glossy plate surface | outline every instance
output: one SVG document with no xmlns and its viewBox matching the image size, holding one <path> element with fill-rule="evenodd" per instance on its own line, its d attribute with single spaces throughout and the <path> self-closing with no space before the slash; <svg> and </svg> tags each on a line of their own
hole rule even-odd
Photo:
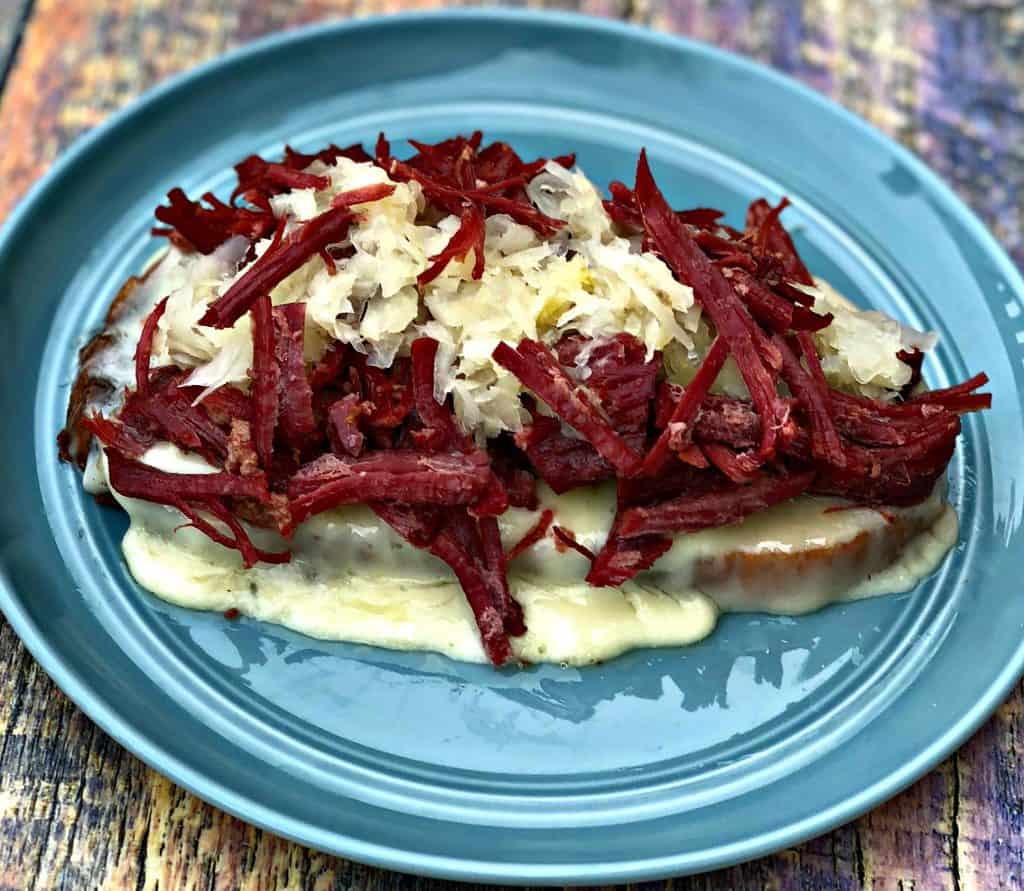
<svg viewBox="0 0 1024 891">
<path fill-rule="evenodd" d="M 44 668 L 103 728 L 156 768 L 225 810 L 315 847 L 397 869 L 468 879 L 588 884 L 697 871 L 749 858 L 829 829 L 898 791 L 956 747 L 1007 694 L 1024 665 L 1021 528 L 1024 427 L 1021 402 L 1024 284 L 982 226 L 917 160 L 858 120 L 788 79 L 709 48 L 625 27 L 567 16 L 472 11 L 366 21 L 297 32 L 262 42 L 159 89 L 73 149 L 12 216 L 0 242 L 0 323 L 6 359 L 0 386 L 5 492 L 0 504 L 0 606 Z M 660 183 L 675 204 L 721 206 L 735 222 L 752 196 L 789 194 L 795 207 L 786 214 L 809 266 L 848 294 L 944 337 L 925 374 L 934 387 L 984 368 L 991 377 L 996 409 L 969 420 L 950 474 L 964 539 L 939 572 L 910 595 L 885 597 L 797 618 L 727 616 L 711 638 L 689 649 L 637 652 L 593 669 L 492 670 L 426 655 L 315 641 L 276 627 L 172 608 L 137 588 L 119 557 L 124 518 L 83 496 L 78 474 L 56 462 L 55 444 L 79 347 L 121 283 L 151 253 L 150 214 L 169 188 L 226 190 L 232 163 L 249 153 L 372 140 L 378 131 L 429 140 L 476 128 L 513 143 L 526 156 L 576 150 L 583 169 L 598 182 L 630 178 L 638 149 L 646 144 Z"/>
</svg>

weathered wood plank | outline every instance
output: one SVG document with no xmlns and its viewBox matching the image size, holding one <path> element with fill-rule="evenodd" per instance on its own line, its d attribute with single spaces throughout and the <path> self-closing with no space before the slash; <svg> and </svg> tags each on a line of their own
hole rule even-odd
<svg viewBox="0 0 1024 891">
<path fill-rule="evenodd" d="M 952 184 L 1024 264 L 1024 16 L 1015 0 L 976 2 L 809 0 L 561 0 L 557 5 L 635 20 L 714 42 L 781 68 L 837 99 L 916 150 Z M 208 807 L 144 766 L 95 728 L 49 681 L 0 619 L 0 889 L 54 888 L 415 888 L 430 891 L 449 886 L 359 866 L 284 842 Z M 71 140 L 152 84 L 186 67 L 266 32 L 321 19 L 441 5 L 425 0 L 37 0 L 0 103 L 0 218 Z M 680 889 L 976 889 L 1024 887 L 1024 778 L 1021 766 L 1024 696 L 1020 688 L 991 722 L 958 754 L 901 796 L 855 823 L 780 855 L 710 875 L 672 883 Z M 13 7 L 1 0 L 0 24 Z"/>
<path fill-rule="evenodd" d="M 0 6 L 0 94 L 2 92 L 23 28 L 29 14 L 32 0 L 6 0 L 3 6 Z"/>
<path fill-rule="evenodd" d="M 1019 265 L 1024 267 L 1024 14 L 1017 0 L 934 2 L 919 0 L 847 2 L 836 0 L 738 0 L 726 3 L 639 0 L 632 11 L 634 20 L 715 43 L 773 65 L 831 97 L 915 151 L 955 189 L 1007 247 Z"/>
</svg>

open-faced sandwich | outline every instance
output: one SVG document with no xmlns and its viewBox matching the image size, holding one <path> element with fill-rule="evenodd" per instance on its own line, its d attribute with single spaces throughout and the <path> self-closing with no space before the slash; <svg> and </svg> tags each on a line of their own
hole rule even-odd
<svg viewBox="0 0 1024 891">
<path fill-rule="evenodd" d="M 525 162 L 504 142 L 483 147 L 478 133 L 432 145 L 413 142 L 413 156 L 399 161 L 382 136 L 372 156 L 357 146 L 303 154 L 288 148 L 281 163 L 251 156 L 237 166 L 238 184 L 229 202 L 172 191 L 155 214 L 171 244 L 117 294 L 104 328 L 83 350 L 60 445 L 63 457 L 84 467 L 87 490 L 114 499 L 131 519 L 122 547 L 132 573 L 143 587 L 179 605 L 244 613 L 321 637 L 440 652 L 465 660 L 590 663 L 638 646 L 679 645 L 709 634 L 721 609 L 800 613 L 840 599 L 909 589 L 936 566 L 957 538 L 957 518 L 945 499 L 945 473 L 965 413 L 989 407 L 984 374 L 949 389 L 925 391 L 919 368 L 934 339 L 876 312 L 861 311 L 807 271 L 779 218 L 787 203 L 751 203 L 742 231 L 711 209 L 671 210 L 641 152 L 633 188 L 613 182 L 606 200 L 568 157 Z"/>
</svg>

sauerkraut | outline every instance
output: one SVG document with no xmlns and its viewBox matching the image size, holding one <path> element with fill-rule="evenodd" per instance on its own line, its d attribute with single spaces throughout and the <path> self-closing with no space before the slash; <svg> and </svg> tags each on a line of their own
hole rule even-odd
<svg viewBox="0 0 1024 891">
<path fill-rule="evenodd" d="M 553 345 L 572 330 L 599 342 L 604 337 L 627 332 L 645 344 L 649 355 L 661 350 L 670 379 L 685 384 L 703 357 L 714 334 L 687 285 L 680 283 L 657 254 L 642 249 L 638 238 L 619 235 L 594 184 L 579 170 L 568 170 L 552 160 L 527 186 L 527 194 L 540 211 L 566 222 L 566 227 L 548 239 L 501 213 L 486 219 L 485 270 L 481 280 L 472 279 L 473 255 L 451 262 L 436 279 L 419 288 L 416 280 L 460 225 L 455 215 L 424 223 L 422 190 L 416 182 L 395 183 L 381 167 L 340 157 L 332 166 L 315 160 L 306 172 L 330 178 L 327 189 L 296 189 L 271 198 L 272 211 L 290 227 L 322 214 L 336 194 L 376 183 L 394 184 L 393 194 L 363 206 L 333 271 L 316 255 L 272 290 L 273 303 L 306 302 L 306 359 L 315 361 L 332 340 L 350 344 L 368 356 L 369 365 L 386 368 L 424 334 L 440 343 L 435 370 L 435 396 L 440 401 L 450 394 L 461 425 L 481 439 L 520 429 L 529 418 L 520 401 L 521 384 L 490 358 L 497 344 L 531 338 Z M 245 239 L 234 238 L 210 255 L 182 252 L 172 246 L 160 265 L 161 289 L 169 298 L 154 344 L 153 362 L 193 369 L 187 383 L 205 388 L 199 398 L 225 384 L 247 385 L 252 359 L 251 320 L 246 313 L 231 327 L 220 329 L 197 324 L 211 302 L 227 291 L 270 245 L 270 238 L 259 241 L 247 256 Z M 917 333 L 878 312 L 859 311 L 821 280 L 804 290 L 815 297 L 815 310 L 833 313 L 835 321 L 816 335 L 826 376 L 834 387 L 874 398 L 889 398 L 910 380 L 910 368 L 895 356 L 900 349 L 932 347 L 935 336 Z M 731 359 L 714 389 L 740 397 L 747 392 Z"/>
</svg>

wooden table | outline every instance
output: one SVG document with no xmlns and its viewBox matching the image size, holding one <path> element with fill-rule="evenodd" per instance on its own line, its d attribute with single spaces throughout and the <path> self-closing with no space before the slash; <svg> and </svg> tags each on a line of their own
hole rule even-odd
<svg viewBox="0 0 1024 891">
<path fill-rule="evenodd" d="M 841 102 L 914 150 L 952 184 L 1024 266 L 1024 7 L 1014 0 L 671 0 L 556 0 L 549 4 L 629 20 L 697 37 L 773 64 Z M 54 687 L 0 618 L 0 888 L 55 888 L 441 888 L 444 884 L 363 867 L 283 841 L 213 809 L 143 765 L 103 734 Z M 0 219 L 70 142 L 157 81 L 261 34 L 314 21 L 442 4 L 403 0 L 0 0 Z M 792 850 L 719 873 L 672 883 L 685 889 L 975 889 L 1024 888 L 1024 763 L 1024 695 L 1020 686 L 994 718 L 957 754 L 902 795 L 848 826 Z"/>
</svg>

